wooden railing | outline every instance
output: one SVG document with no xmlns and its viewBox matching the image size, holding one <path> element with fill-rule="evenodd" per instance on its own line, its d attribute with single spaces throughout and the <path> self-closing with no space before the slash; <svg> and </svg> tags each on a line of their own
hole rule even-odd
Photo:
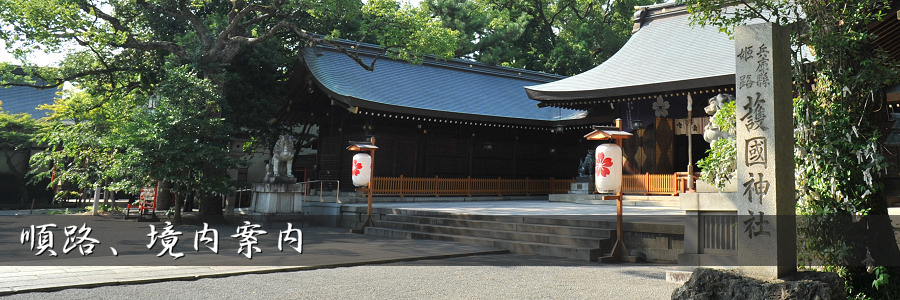
<svg viewBox="0 0 900 300">
<path fill-rule="evenodd" d="M 506 179 L 498 178 L 494 179 L 476 178 L 422 178 L 402 176 L 398 177 L 374 177 L 371 184 L 375 195 L 424 196 L 479 196 L 542 195 L 567 193 L 574 179 Z"/>
<path fill-rule="evenodd" d="M 623 194 L 641 194 L 645 195 L 660 194 L 677 195 L 680 189 L 683 193 L 684 186 L 679 188 L 680 184 L 678 182 L 676 174 L 629 174 L 623 176 L 622 186 Z"/>
</svg>

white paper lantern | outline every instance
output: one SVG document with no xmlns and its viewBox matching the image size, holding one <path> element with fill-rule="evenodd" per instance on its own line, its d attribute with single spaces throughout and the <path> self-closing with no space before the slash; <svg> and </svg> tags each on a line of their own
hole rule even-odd
<svg viewBox="0 0 900 300">
<path fill-rule="evenodd" d="M 352 167 L 352 181 L 355 186 L 358 187 L 368 186 L 371 178 L 372 168 L 372 159 L 370 155 L 365 153 L 358 153 L 353 156 Z"/>
<path fill-rule="evenodd" d="M 621 147 L 615 144 L 602 144 L 595 149 L 595 184 L 597 192 L 603 194 L 618 194 L 621 189 L 622 181 L 622 165 L 623 159 Z"/>
</svg>

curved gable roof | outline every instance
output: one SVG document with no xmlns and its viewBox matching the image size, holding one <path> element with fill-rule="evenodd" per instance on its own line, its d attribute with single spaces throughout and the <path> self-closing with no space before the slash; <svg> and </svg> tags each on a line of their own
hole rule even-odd
<svg viewBox="0 0 900 300">
<path fill-rule="evenodd" d="M 38 119 L 45 117 L 49 112 L 38 110 L 37 107 L 43 104 L 53 104 L 57 97 L 57 93 L 61 91 L 62 87 L 41 89 L 23 86 L 10 86 L 8 87 L 0 87 L 0 102 L 2 102 L 2 110 L 11 114 L 25 113 L 30 114 L 33 118 Z M 25 75 L 21 68 L 16 67 L 12 73 L 16 75 Z M 42 80 L 35 79 L 40 84 L 44 84 Z"/>
<path fill-rule="evenodd" d="M 538 108 L 522 89 L 525 86 L 549 82 L 565 77 L 526 70 L 488 66 L 462 60 L 440 61 L 428 59 L 420 65 L 383 58 L 376 62 L 374 71 L 367 71 L 347 56 L 329 47 L 319 46 L 302 50 L 307 66 L 320 87 L 333 98 L 352 106 L 382 111 L 447 118 L 523 124 L 541 124 L 561 120 L 575 120 L 585 117 L 584 111 L 552 108 Z M 361 54 L 367 60 L 371 60 L 375 55 Z"/>
<path fill-rule="evenodd" d="M 599 99 L 632 95 L 730 85 L 734 85 L 734 41 L 713 27 L 694 27 L 690 24 L 689 15 L 683 8 L 668 3 L 650 7 L 659 16 L 653 16 L 643 24 L 640 28 L 617 53 L 595 68 L 571 77 L 550 83 L 525 87 L 529 97 L 536 100 L 566 100 Z M 672 12 L 665 12 L 667 7 Z"/>
</svg>

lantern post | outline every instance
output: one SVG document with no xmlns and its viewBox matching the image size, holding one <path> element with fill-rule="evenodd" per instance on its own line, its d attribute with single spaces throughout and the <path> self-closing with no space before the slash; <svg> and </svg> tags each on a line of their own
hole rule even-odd
<svg viewBox="0 0 900 300">
<path fill-rule="evenodd" d="M 622 131 L 622 119 L 615 119 L 615 127 L 609 127 L 593 126 L 594 131 L 586 135 L 585 138 L 592 141 L 607 140 L 614 139 L 617 152 L 617 157 L 606 157 L 600 150 L 604 145 L 598 146 L 598 150 L 595 154 L 599 159 L 603 154 L 603 160 L 595 159 L 596 168 L 602 166 L 612 170 L 608 172 L 618 172 L 618 174 L 609 174 L 618 176 L 619 184 L 615 187 L 613 195 L 603 196 L 603 200 L 617 200 L 617 239 L 609 257 L 600 257 L 600 262 L 613 262 L 626 261 L 635 262 L 637 258 L 629 255 L 623 239 L 623 224 L 622 181 L 622 153 L 621 148 L 623 139 L 629 138 L 633 134 Z M 601 184 L 595 184 L 599 193 L 601 189 Z M 595 172 L 595 178 L 602 175 Z M 619 162 L 617 167 L 614 162 Z"/>
<path fill-rule="evenodd" d="M 368 166 L 363 166 L 363 162 L 354 159 L 352 169 L 353 184 L 358 187 L 366 187 L 367 193 L 367 217 L 365 222 L 361 228 L 351 230 L 351 233 L 364 233 L 365 228 L 373 225 L 372 216 L 372 201 L 373 193 L 372 182 L 374 178 L 374 172 L 375 152 L 378 148 L 375 144 L 375 137 L 370 137 L 368 141 L 359 142 L 351 141 L 346 150 L 360 152 L 368 152 Z M 361 154 L 365 155 L 367 154 L 361 153 L 356 156 Z"/>
</svg>

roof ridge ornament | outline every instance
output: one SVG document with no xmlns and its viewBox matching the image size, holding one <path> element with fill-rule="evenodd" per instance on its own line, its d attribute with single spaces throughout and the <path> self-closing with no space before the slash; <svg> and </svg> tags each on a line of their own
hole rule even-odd
<svg viewBox="0 0 900 300">
<path fill-rule="evenodd" d="M 634 24 L 633 31 L 632 29 L 632 34 L 636 33 L 637 32 L 642 28 L 643 20 L 644 17 L 647 10 L 647 7 L 635 7 L 636 10 L 633 16 Z"/>
</svg>

